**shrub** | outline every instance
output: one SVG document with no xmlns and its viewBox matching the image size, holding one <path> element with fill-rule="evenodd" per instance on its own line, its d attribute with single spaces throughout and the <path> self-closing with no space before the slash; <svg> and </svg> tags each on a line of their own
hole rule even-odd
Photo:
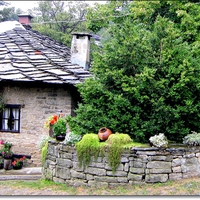
<svg viewBox="0 0 200 200">
<path fill-rule="evenodd" d="M 82 136 L 80 135 L 78 135 L 73 132 L 69 132 L 66 136 L 64 141 L 63 142 L 64 144 L 71 145 L 75 144 L 81 140 Z"/>
<path fill-rule="evenodd" d="M 80 168 L 82 165 L 84 168 L 89 165 L 90 161 L 91 163 L 91 159 L 93 156 L 96 160 L 99 154 L 100 148 L 98 135 L 93 133 L 88 133 L 83 136 L 82 140 L 76 143 L 75 145 L 77 152 L 77 154 Z"/>
<path fill-rule="evenodd" d="M 105 147 L 107 148 L 108 158 L 108 163 L 111 168 L 113 173 L 115 173 L 120 163 L 121 154 L 122 154 L 125 149 L 125 146 L 133 142 L 129 135 L 128 134 L 114 133 L 116 134 L 111 134 L 107 140 L 104 142 L 108 144 Z"/>
<path fill-rule="evenodd" d="M 183 138 L 183 144 L 185 144 L 191 146 L 199 146 L 200 144 L 200 133 L 194 132 L 191 134 L 189 134 Z"/>
<path fill-rule="evenodd" d="M 168 141 L 166 137 L 163 133 L 159 133 L 159 135 L 157 135 L 150 137 L 149 142 L 150 140 L 150 142 L 153 146 L 161 148 L 159 147 L 167 147 L 168 143 Z"/>
<path fill-rule="evenodd" d="M 37 146 L 39 150 L 41 152 L 41 156 L 42 166 L 45 162 L 48 150 L 48 141 L 51 140 L 55 140 L 49 136 L 45 135 L 42 135 L 39 140 L 37 144 Z"/>
</svg>

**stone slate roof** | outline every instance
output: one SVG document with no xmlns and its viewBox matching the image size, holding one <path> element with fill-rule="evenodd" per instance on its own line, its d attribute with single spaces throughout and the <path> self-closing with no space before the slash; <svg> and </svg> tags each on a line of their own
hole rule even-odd
<svg viewBox="0 0 200 200">
<path fill-rule="evenodd" d="M 37 82 L 47 83 L 52 84 L 70 84 L 74 85 L 78 83 L 83 82 L 87 78 L 91 76 L 90 72 L 85 70 L 78 65 L 71 64 L 70 59 L 71 50 L 66 46 L 62 44 L 57 42 L 53 39 L 27 27 L 25 28 L 17 27 L 4 32 L 0 31 L 0 81 Z"/>
</svg>

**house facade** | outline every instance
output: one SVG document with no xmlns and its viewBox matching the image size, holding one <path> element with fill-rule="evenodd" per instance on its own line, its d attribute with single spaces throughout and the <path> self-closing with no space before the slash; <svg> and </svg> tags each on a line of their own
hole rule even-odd
<svg viewBox="0 0 200 200">
<path fill-rule="evenodd" d="M 3 103 L 6 106 L 1 114 L 0 131 L 0 139 L 12 143 L 12 150 L 14 154 L 27 155 L 32 157 L 26 161 L 28 166 L 41 166 L 41 159 L 38 144 L 42 136 L 49 134 L 49 130 L 44 128 L 45 120 L 50 116 L 62 112 L 65 116 L 74 114 L 74 110 L 77 104 L 81 100 L 75 84 L 83 83 L 85 79 L 92 76 L 89 70 L 89 49 L 90 35 L 83 33 L 74 33 L 73 38 L 72 47 L 69 48 L 44 35 L 36 31 L 31 29 L 30 22 L 32 17 L 28 15 L 19 15 L 19 22 L 14 21 L 10 22 L 4 22 L 0 23 L 0 90 Z M 82 41 L 85 45 L 80 45 Z"/>
</svg>

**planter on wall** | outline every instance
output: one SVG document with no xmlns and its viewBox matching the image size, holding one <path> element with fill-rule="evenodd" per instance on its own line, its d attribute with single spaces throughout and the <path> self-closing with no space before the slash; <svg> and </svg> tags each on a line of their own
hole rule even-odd
<svg viewBox="0 0 200 200">
<path fill-rule="evenodd" d="M 109 129 L 105 127 L 103 127 L 99 129 L 98 136 L 101 141 L 104 141 L 108 139 L 108 138 L 112 133 L 113 132 Z"/>
<path fill-rule="evenodd" d="M 64 135 L 56 135 L 56 140 L 59 141 L 64 141 L 65 139 L 66 134 Z"/>
</svg>

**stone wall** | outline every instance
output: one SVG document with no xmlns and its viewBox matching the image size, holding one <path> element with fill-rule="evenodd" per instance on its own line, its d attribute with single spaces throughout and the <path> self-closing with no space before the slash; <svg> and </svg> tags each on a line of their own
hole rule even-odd
<svg viewBox="0 0 200 200">
<path fill-rule="evenodd" d="M 84 169 L 79 166 L 75 147 L 69 146 L 53 141 L 49 141 L 48 146 L 48 154 L 43 170 L 43 177 L 47 179 L 52 180 L 55 182 L 66 183 L 72 186 L 115 186 L 140 183 L 150 183 L 165 182 L 169 180 L 178 180 L 191 177 L 200 176 L 200 147 L 189 148 L 187 147 L 171 148 L 165 148 L 161 149 L 155 148 L 133 148 L 128 152 L 124 152 L 121 158 L 121 162 L 115 174 L 113 174 L 106 157 L 98 157 L 97 161 L 92 161 L 89 166 Z"/>
<path fill-rule="evenodd" d="M 44 123 L 47 118 L 52 115 L 58 113 L 58 110 L 62 110 L 64 115 L 71 115 L 71 110 L 72 104 L 71 95 L 67 89 L 58 87 L 52 87 L 48 86 L 43 88 L 40 84 L 39 87 L 31 87 L 23 84 L 20 86 L 5 86 L 3 89 L 3 98 L 5 104 L 20 104 L 25 106 L 21 108 L 20 133 L 0 132 L 0 140 L 11 142 L 13 145 L 12 150 L 15 154 L 30 155 L 31 159 L 27 159 L 27 165 L 32 167 L 37 166 L 41 166 L 41 154 L 37 146 L 38 142 L 43 135 L 49 135 L 49 130 L 44 128 Z"/>
</svg>

